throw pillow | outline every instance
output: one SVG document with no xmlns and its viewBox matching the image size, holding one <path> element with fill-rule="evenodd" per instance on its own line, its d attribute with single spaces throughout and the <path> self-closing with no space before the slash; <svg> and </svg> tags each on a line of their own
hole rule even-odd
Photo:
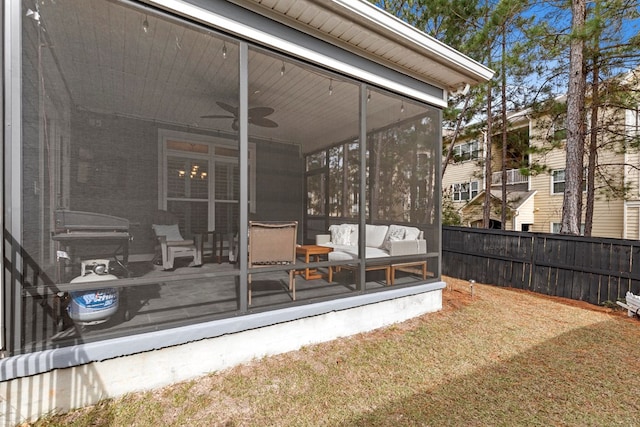
<svg viewBox="0 0 640 427">
<path fill-rule="evenodd" d="M 384 245 L 384 249 L 390 250 L 392 241 L 400 241 L 405 239 L 405 229 L 406 228 L 394 225 L 391 225 L 387 234 Z"/>
<path fill-rule="evenodd" d="M 421 232 L 419 228 L 413 227 L 404 227 L 405 229 L 405 233 L 404 240 L 418 240 L 419 237 Z"/>
<path fill-rule="evenodd" d="M 333 225 L 328 228 L 331 234 L 331 243 L 338 245 L 351 245 L 351 227 L 347 224 L 343 224 L 339 225 Z"/>
<path fill-rule="evenodd" d="M 336 241 L 335 243 L 339 245 L 344 245 L 348 246 L 351 245 L 351 227 L 347 224 L 341 224 L 338 229 Z"/>
</svg>

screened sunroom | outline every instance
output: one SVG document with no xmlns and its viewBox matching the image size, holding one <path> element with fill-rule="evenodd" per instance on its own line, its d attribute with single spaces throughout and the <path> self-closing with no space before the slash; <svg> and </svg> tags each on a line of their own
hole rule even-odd
<svg viewBox="0 0 640 427">
<path fill-rule="evenodd" d="M 113 357 L 231 332 L 216 325 L 233 318 L 235 331 L 259 313 L 267 324 L 440 289 L 440 204 L 441 112 L 449 92 L 490 78 L 489 70 L 362 1 L 299 2 L 223 1 L 9 0 L 4 6 L 4 269 L 2 303 L 3 344 L 6 357 L 65 349 L 136 336 L 141 346 L 115 346 L 100 357 Z M 59 366 L 25 366 L 5 378 L 36 373 Z M 163 341 L 149 336 L 163 331 Z"/>
</svg>

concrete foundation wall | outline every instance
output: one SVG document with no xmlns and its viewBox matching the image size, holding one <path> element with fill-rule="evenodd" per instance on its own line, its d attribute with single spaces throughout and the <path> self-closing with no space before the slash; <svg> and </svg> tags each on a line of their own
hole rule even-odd
<svg viewBox="0 0 640 427">
<path fill-rule="evenodd" d="M 47 413 L 62 412 L 96 403 L 101 399 L 117 397 L 127 393 L 148 390 L 191 379 L 267 356 L 295 350 L 305 346 L 373 330 L 441 309 L 443 283 L 431 283 L 429 291 L 341 310 L 334 311 L 290 321 L 132 355 L 60 369 L 6 381 L 0 383 L 0 403 L 2 410 L 0 425 L 12 426 L 24 421 L 33 420 Z"/>
</svg>

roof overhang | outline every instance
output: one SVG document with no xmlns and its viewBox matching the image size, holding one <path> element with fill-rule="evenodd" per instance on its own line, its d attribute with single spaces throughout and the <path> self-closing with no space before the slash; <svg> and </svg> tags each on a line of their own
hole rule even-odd
<svg viewBox="0 0 640 427">
<path fill-rule="evenodd" d="M 523 205 L 537 194 L 537 189 L 532 191 L 513 191 L 508 193 L 507 198 L 507 208 L 511 211 L 518 212 Z M 466 204 L 460 208 L 461 211 L 466 209 L 468 207 L 477 204 L 479 200 L 484 199 L 486 191 L 483 190 L 470 200 Z M 490 193 L 491 200 L 498 202 L 502 201 L 501 191 L 493 190 Z"/>
<path fill-rule="evenodd" d="M 239 6 L 322 40 L 417 79 L 441 88 L 445 91 L 444 100 L 449 92 L 460 91 L 467 87 L 488 81 L 495 73 L 490 69 L 430 36 L 365 0 L 228 0 Z M 271 44 L 280 49 L 284 48 L 280 40 L 271 40 L 249 28 L 243 27 L 241 23 L 221 22 L 217 19 L 207 20 L 204 10 L 185 0 L 145 0 L 151 3 L 196 17 L 203 17 L 213 25 L 223 25 L 226 30 L 257 40 L 264 44 Z"/>
<path fill-rule="evenodd" d="M 404 64 L 426 76 L 436 76 L 445 88 L 452 90 L 460 90 L 467 84 L 473 85 L 487 81 L 493 77 L 494 72 L 483 65 L 454 49 L 365 0 L 332 0 L 333 4 L 351 12 L 353 17 L 358 17 L 358 23 L 376 33 L 380 38 L 390 42 L 394 42 L 406 49 L 407 53 L 411 52 L 421 54 L 423 58 L 411 56 Z M 426 58 L 452 70 L 454 74 L 450 72 L 442 74 L 430 72 L 424 68 L 424 58 Z"/>
</svg>

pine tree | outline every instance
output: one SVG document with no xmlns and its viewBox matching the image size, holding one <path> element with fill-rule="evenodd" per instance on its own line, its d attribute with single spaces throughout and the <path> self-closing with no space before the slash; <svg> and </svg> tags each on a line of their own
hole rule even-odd
<svg viewBox="0 0 640 427">
<path fill-rule="evenodd" d="M 568 92 L 567 93 L 567 139 L 565 149 L 566 156 L 565 177 L 565 185 L 560 233 L 576 235 L 580 235 L 580 223 L 582 208 L 583 156 L 584 152 L 584 104 L 586 84 L 586 74 L 584 64 L 584 48 L 585 42 L 584 38 L 586 7 L 586 0 L 572 0 L 572 33 L 570 45 Z"/>
</svg>

